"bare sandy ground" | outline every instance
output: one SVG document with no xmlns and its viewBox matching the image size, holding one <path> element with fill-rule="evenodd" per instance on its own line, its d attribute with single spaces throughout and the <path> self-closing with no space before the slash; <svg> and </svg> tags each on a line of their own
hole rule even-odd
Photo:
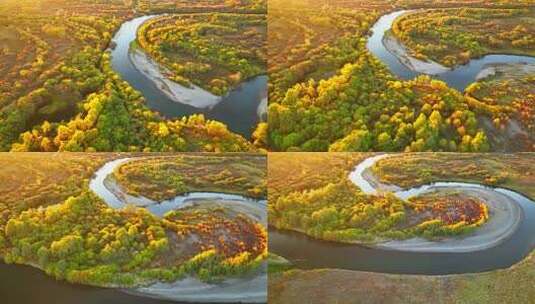
<svg viewBox="0 0 535 304">
<path fill-rule="evenodd" d="M 427 61 L 423 61 L 413 57 L 409 55 L 407 48 L 397 39 L 390 32 L 386 32 L 383 39 L 383 43 L 386 49 L 400 60 L 400 62 L 412 71 L 421 73 L 429 75 L 436 75 L 450 71 L 450 69 L 436 62 L 431 60 Z"/>
<path fill-rule="evenodd" d="M 212 108 L 220 102 L 222 101 L 222 97 L 213 94 L 193 84 L 190 88 L 181 85 L 168 79 L 165 75 L 165 69 L 155 62 L 142 51 L 138 49 L 134 49 L 129 52 L 130 59 L 135 68 L 147 77 L 171 99 L 176 102 L 186 104 L 198 108 Z"/>
<path fill-rule="evenodd" d="M 202 282 L 195 278 L 189 278 L 171 283 L 157 283 L 148 287 L 139 288 L 134 291 L 129 290 L 128 293 L 138 294 L 155 298 L 184 302 L 207 303 L 267 303 L 267 293 L 266 289 L 267 283 L 267 261 L 263 266 L 260 274 L 253 277 L 241 278 L 231 278 L 217 284 L 210 284 Z"/>
</svg>

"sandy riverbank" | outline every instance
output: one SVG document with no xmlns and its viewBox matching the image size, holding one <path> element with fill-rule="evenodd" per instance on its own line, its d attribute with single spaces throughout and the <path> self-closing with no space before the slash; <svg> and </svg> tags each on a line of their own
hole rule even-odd
<svg viewBox="0 0 535 304">
<path fill-rule="evenodd" d="M 176 102 L 186 104 L 198 108 L 212 108 L 220 102 L 221 102 L 223 98 L 215 95 L 197 86 L 192 84 L 191 87 L 186 87 L 170 80 L 166 77 L 164 68 L 158 64 L 142 51 L 138 49 L 132 49 L 129 53 L 129 58 L 135 68 L 153 82 L 167 96 L 172 100 Z"/>
<path fill-rule="evenodd" d="M 266 97 L 262 99 L 258 106 L 257 110 L 257 114 L 260 119 L 263 120 L 267 121 L 268 102 L 268 98 Z"/>
<path fill-rule="evenodd" d="M 205 303 L 263 303 L 267 302 L 267 294 L 266 290 L 267 282 L 267 262 L 264 262 L 258 274 L 253 277 L 237 278 L 229 278 L 217 284 L 211 284 L 202 282 L 195 278 L 189 278 L 171 283 L 157 283 L 147 287 L 138 288 L 133 291 L 128 289 L 127 293 L 142 295 L 154 298 L 184 302 Z"/>
<path fill-rule="evenodd" d="M 535 74 L 535 64 L 509 63 L 502 64 L 491 64 L 485 65 L 481 71 L 480 71 L 476 77 L 476 81 L 478 81 L 486 78 L 492 76 L 499 74 L 503 74 L 507 78 L 511 78 L 531 74 Z"/>
<path fill-rule="evenodd" d="M 444 73 L 452 70 L 434 61 L 423 61 L 409 55 L 407 48 L 388 30 L 384 35 L 382 42 L 387 50 L 392 54 L 397 57 L 402 64 L 412 71 L 429 75 L 436 75 Z"/>
</svg>

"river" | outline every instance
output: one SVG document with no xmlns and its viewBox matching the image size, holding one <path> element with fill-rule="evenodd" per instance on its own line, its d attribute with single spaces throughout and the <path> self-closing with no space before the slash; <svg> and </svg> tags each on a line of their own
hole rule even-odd
<svg viewBox="0 0 535 304">
<path fill-rule="evenodd" d="M 390 29 L 395 19 L 402 15 L 414 12 L 416 10 L 400 10 L 381 16 L 371 29 L 373 34 L 368 38 L 367 46 L 368 50 L 387 66 L 391 72 L 403 79 L 408 80 L 425 73 L 416 71 L 406 64 L 402 63 L 405 54 L 395 54 L 384 45 L 385 35 Z M 451 87 L 463 92 L 466 87 L 475 81 L 478 74 L 487 66 L 493 64 L 511 64 L 515 63 L 530 64 L 535 64 L 535 57 L 503 54 L 492 54 L 475 59 L 470 60 L 468 64 L 455 66 L 453 69 L 448 69 L 442 72 L 434 73 L 433 77 L 444 81 Z"/>
<path fill-rule="evenodd" d="M 135 89 L 144 95 L 147 106 L 167 118 L 178 118 L 194 114 L 203 114 L 206 118 L 219 121 L 227 125 L 230 130 L 249 138 L 259 122 L 265 119 L 264 99 L 267 95 L 267 76 L 263 75 L 255 77 L 244 82 L 230 92 L 214 105 L 210 99 L 214 98 L 210 93 L 200 89 L 195 92 L 191 92 L 186 88 L 182 87 L 184 92 L 197 94 L 201 100 L 195 100 L 191 104 L 178 102 L 170 97 L 162 88 L 162 84 L 150 79 L 144 69 L 136 66 L 132 60 L 131 42 L 135 41 L 138 27 L 148 20 L 157 16 L 143 16 L 124 22 L 113 38 L 115 46 L 111 51 L 111 63 L 114 70 Z M 212 106 L 201 108 L 193 106 L 194 103 L 211 104 Z M 173 87 L 180 87 L 177 83 Z"/>
<path fill-rule="evenodd" d="M 127 294 L 116 289 L 97 288 L 88 286 L 72 284 L 56 280 L 38 269 L 30 266 L 18 265 L 8 265 L 0 262 L 0 294 L 2 302 L 7 304 L 16 303 L 47 304 L 146 304 L 176 304 L 179 302 L 174 302 L 149 298 Z"/>
<path fill-rule="evenodd" d="M 269 245 L 270 251 L 284 257 L 300 268 L 308 269 L 325 268 L 334 268 L 387 273 L 436 275 L 480 272 L 509 267 L 523 259 L 535 246 L 535 201 L 508 189 L 493 188 L 475 184 L 448 182 L 435 183 L 404 190 L 391 185 L 378 189 L 367 170 L 386 155 L 367 158 L 354 169 L 348 178 L 365 193 L 372 195 L 382 192 L 390 192 L 402 199 L 415 195 L 444 190 L 469 191 L 477 190 L 501 203 L 507 200 L 513 203 L 515 208 L 506 209 L 505 216 L 511 215 L 512 221 L 504 221 L 508 227 L 499 227 L 502 222 L 492 223 L 495 210 L 490 209 L 491 215 L 489 221 L 467 236 L 434 242 L 419 240 L 415 243 L 411 240 L 367 246 L 324 241 L 311 238 L 301 233 L 278 230 L 273 228 L 269 229 Z M 514 213 L 516 207 L 521 213 Z M 486 231 L 478 235 L 479 230 Z"/>
</svg>

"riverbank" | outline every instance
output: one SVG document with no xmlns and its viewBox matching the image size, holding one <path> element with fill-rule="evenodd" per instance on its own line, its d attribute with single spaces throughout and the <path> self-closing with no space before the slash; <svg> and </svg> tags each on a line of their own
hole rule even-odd
<svg viewBox="0 0 535 304">
<path fill-rule="evenodd" d="M 524 76 L 530 74 L 535 74 L 535 64 L 510 63 L 497 63 L 495 64 L 489 64 L 484 66 L 482 70 L 478 73 L 476 77 L 476 81 L 482 80 L 489 77 L 496 76 L 500 74 L 505 75 L 509 78 L 517 76 Z"/>
<path fill-rule="evenodd" d="M 193 84 L 189 88 L 170 80 L 165 76 L 168 72 L 146 54 L 138 48 L 130 49 L 129 58 L 134 67 L 145 76 L 170 99 L 176 102 L 192 106 L 201 109 L 206 108 L 211 109 L 224 99 L 223 97 L 215 95 Z"/>
<path fill-rule="evenodd" d="M 267 121 L 268 102 L 268 97 L 264 97 L 258 105 L 257 114 L 260 120 Z"/>
<path fill-rule="evenodd" d="M 430 75 L 438 75 L 450 71 L 451 69 L 431 60 L 425 61 L 420 60 L 410 55 L 407 49 L 389 30 L 385 34 L 383 38 L 382 42 L 387 50 L 392 54 L 397 57 L 399 61 L 409 69 L 414 72 Z"/>
<path fill-rule="evenodd" d="M 279 304 L 298 304 L 303 303 L 318 304 L 327 302 L 340 303 L 354 303 L 354 299 L 359 299 L 360 304 L 401 303 L 423 304 L 432 303 L 442 304 L 459 303 L 489 303 L 493 304 L 512 303 L 530 304 L 535 297 L 535 289 L 532 284 L 535 279 L 535 252 L 533 252 L 522 261 L 508 268 L 475 274 L 464 274 L 433 276 L 423 275 L 400 275 L 336 269 L 295 270 L 270 275 L 269 286 L 269 303 Z"/>
<path fill-rule="evenodd" d="M 268 279 L 267 270 L 267 262 L 263 262 L 258 275 L 240 278 L 230 278 L 218 284 L 210 284 L 202 282 L 195 278 L 189 278 L 171 283 L 157 283 L 147 287 L 143 287 L 133 290 L 125 290 L 128 294 L 141 295 L 153 298 L 183 302 L 206 303 L 267 303 L 267 297 L 266 288 Z"/>
</svg>

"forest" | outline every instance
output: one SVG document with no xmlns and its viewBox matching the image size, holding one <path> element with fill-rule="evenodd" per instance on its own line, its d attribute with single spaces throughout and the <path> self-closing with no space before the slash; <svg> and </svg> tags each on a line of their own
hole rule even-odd
<svg viewBox="0 0 535 304">
<path fill-rule="evenodd" d="M 438 239 L 448 236 L 462 235 L 471 232 L 489 219 L 489 213 L 485 204 L 477 197 L 463 194 L 447 193 L 428 194 L 404 200 L 399 199 L 390 193 L 382 193 L 378 195 L 369 195 L 364 193 L 347 178 L 353 169 L 352 165 L 367 156 L 366 154 L 350 153 L 309 154 L 297 153 L 277 153 L 270 155 L 268 183 L 270 198 L 268 209 L 270 225 L 276 228 L 298 231 L 319 239 L 351 243 L 374 243 L 386 240 L 400 240 L 415 237 L 423 237 L 429 239 Z M 289 176 L 294 172 L 302 172 L 302 176 L 307 175 L 307 181 L 300 183 L 291 183 L 280 191 L 284 187 L 277 180 L 282 176 Z M 318 181 L 324 173 L 330 176 L 330 180 Z M 285 165 L 291 158 L 297 167 Z M 314 165 L 320 157 L 322 167 Z"/>
<path fill-rule="evenodd" d="M 505 145 L 500 143 L 508 132 L 502 132 L 491 123 L 498 116 L 505 116 L 505 108 L 493 108 L 494 112 L 490 115 L 489 108 L 498 101 L 476 102 L 464 93 L 450 87 L 444 81 L 424 75 L 408 80 L 398 79 L 380 60 L 370 53 L 366 45 L 371 34 L 371 27 L 381 15 L 397 10 L 422 8 L 429 6 L 429 1 L 352 1 L 333 1 L 317 3 L 301 0 L 287 1 L 271 1 L 269 19 L 268 54 L 269 58 L 268 71 L 270 76 L 268 117 L 269 123 L 268 144 L 271 149 L 277 151 L 393 151 L 419 152 L 428 151 L 481 152 L 511 149 L 521 151 L 531 151 L 532 145 Z M 470 15 L 470 21 L 458 21 L 474 23 L 465 29 L 471 36 L 486 37 L 471 28 L 486 32 L 489 18 L 500 17 L 491 25 L 499 29 L 492 34 L 507 33 L 516 28 L 520 33 L 531 26 L 528 18 L 525 26 L 513 20 L 522 20 L 534 15 L 529 8 L 530 1 L 495 1 L 484 4 L 480 1 L 434 1 L 436 6 L 447 8 L 457 6 L 488 6 L 488 9 L 444 9 L 432 14 L 449 14 L 442 18 L 433 18 L 434 22 L 442 22 L 444 27 L 458 19 L 453 13 L 458 12 Z M 527 45 L 511 41 L 503 43 L 518 54 L 533 54 Z M 470 45 L 470 40 L 456 34 L 451 34 Z M 440 48 L 437 43 L 426 43 L 427 48 Z M 441 27 L 429 25 L 431 31 L 439 31 Z M 411 15 L 417 20 L 425 18 L 416 13 Z M 530 103 L 528 98 L 518 104 Z M 529 37 L 521 34 L 513 37 Z M 528 112 L 528 121 L 533 119 Z M 433 51 L 435 57 L 441 53 Z"/>
<path fill-rule="evenodd" d="M 245 215 L 220 206 L 198 205 L 168 212 L 163 218 L 157 217 L 144 208 L 130 206 L 120 209 L 112 209 L 88 189 L 88 181 L 99 166 L 118 157 L 116 154 L 66 154 L 60 158 L 53 154 L 31 153 L 21 153 L 16 158 L 9 154 L 0 155 L 0 163 L 4 164 L 0 173 L 3 180 L 12 182 L 1 184 L 0 255 L 6 263 L 27 264 L 41 269 L 58 280 L 107 287 L 133 287 L 161 281 L 170 282 L 193 276 L 207 283 L 256 271 L 267 255 L 267 232 L 263 226 Z M 178 179 L 179 173 L 174 170 L 167 173 Z M 239 157 L 230 157 L 240 163 Z M 17 183 L 21 180 L 25 180 L 25 184 Z M 243 162 L 248 156 L 241 156 Z"/>
<path fill-rule="evenodd" d="M 0 150 L 5 151 L 210 151 L 246 151 L 257 150 L 256 146 L 241 136 L 232 132 L 221 122 L 206 119 L 200 114 L 174 119 L 166 119 L 146 106 L 143 96 L 120 78 L 112 69 L 108 49 L 111 45 L 111 38 L 123 22 L 134 17 L 142 10 L 160 9 L 160 5 L 153 4 L 154 1 L 94 1 L 84 0 L 62 1 L 58 0 L 18 1 L 9 0 L 0 3 L 0 70 L 2 74 L 0 81 Z M 265 11 L 265 1 L 222 1 L 197 1 L 195 11 L 200 13 L 216 11 L 231 12 Z M 165 1 L 166 11 L 184 12 L 184 1 Z M 263 142 L 258 137 L 252 141 Z M 264 132 L 255 132 L 261 137 Z"/>
<path fill-rule="evenodd" d="M 137 44 L 171 72 L 169 79 L 189 87 L 192 83 L 204 88 L 217 95 L 224 95 L 243 81 L 261 74 L 265 74 L 267 60 L 265 50 L 267 26 L 265 15 L 229 14 L 195 14 L 187 15 L 181 14 L 161 17 L 147 21 L 139 28 L 137 36 Z"/>
</svg>

